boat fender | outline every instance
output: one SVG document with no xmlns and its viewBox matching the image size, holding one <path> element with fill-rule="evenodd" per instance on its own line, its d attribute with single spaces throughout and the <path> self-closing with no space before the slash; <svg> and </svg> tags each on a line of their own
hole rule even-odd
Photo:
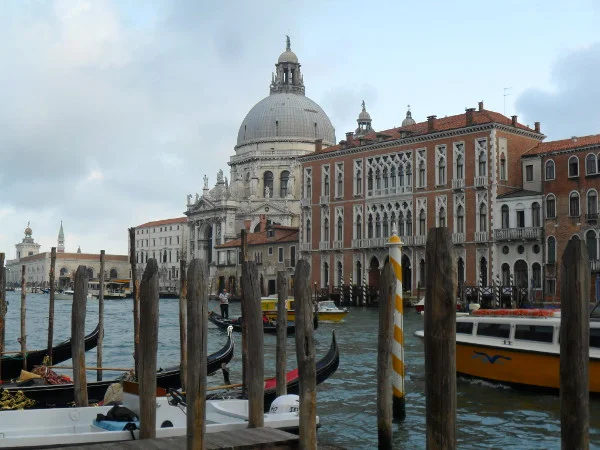
<svg viewBox="0 0 600 450">
<path fill-rule="evenodd" d="M 295 413 L 299 413 L 299 396 L 294 394 L 290 394 L 277 397 L 272 403 L 269 412 L 272 414 Z"/>
</svg>

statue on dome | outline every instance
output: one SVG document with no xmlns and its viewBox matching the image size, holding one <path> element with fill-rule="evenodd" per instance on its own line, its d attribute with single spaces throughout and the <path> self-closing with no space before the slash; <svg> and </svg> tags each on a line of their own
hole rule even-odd
<svg viewBox="0 0 600 450">
<path fill-rule="evenodd" d="M 196 203 L 198 203 L 200 199 L 200 197 L 198 193 L 196 193 L 195 198 Z"/>
<path fill-rule="evenodd" d="M 291 47 L 290 38 L 287 34 L 286 36 L 286 51 L 291 51 Z"/>
<path fill-rule="evenodd" d="M 190 205 L 191 204 L 192 194 L 188 194 L 187 197 L 187 205 Z"/>
<path fill-rule="evenodd" d="M 205 174 L 203 178 L 204 182 L 204 189 L 208 189 L 208 178 L 206 174 Z"/>
<path fill-rule="evenodd" d="M 223 177 L 223 172 L 220 168 L 217 174 L 217 183 L 222 183 L 224 182 Z"/>
<path fill-rule="evenodd" d="M 362 102 L 362 110 L 363 112 L 366 111 L 366 107 L 364 99 Z"/>
</svg>

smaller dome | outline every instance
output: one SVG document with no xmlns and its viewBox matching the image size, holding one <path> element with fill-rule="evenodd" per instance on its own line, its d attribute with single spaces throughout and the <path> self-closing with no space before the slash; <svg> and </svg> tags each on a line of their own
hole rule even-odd
<svg viewBox="0 0 600 450">
<path fill-rule="evenodd" d="M 25 230 L 25 234 L 30 236 L 31 234 L 32 236 L 32 229 L 28 226 Z"/>
<path fill-rule="evenodd" d="M 362 121 L 365 120 L 369 120 L 370 122 L 371 118 L 370 115 L 367 111 L 363 110 L 364 111 L 361 111 L 359 115 L 358 120 Z"/>
<path fill-rule="evenodd" d="M 406 114 L 406 118 L 402 121 L 402 127 L 416 124 L 415 120 L 412 117 L 412 115 L 410 109 L 408 109 Z M 410 105 L 407 107 L 410 108 Z"/>
<path fill-rule="evenodd" d="M 297 64 L 298 63 L 298 59 L 295 53 L 290 50 L 286 50 L 280 55 L 278 59 L 278 63 L 293 63 Z"/>
</svg>

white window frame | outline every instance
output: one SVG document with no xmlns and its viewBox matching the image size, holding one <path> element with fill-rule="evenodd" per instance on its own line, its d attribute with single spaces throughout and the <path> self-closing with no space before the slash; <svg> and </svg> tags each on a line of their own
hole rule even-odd
<svg viewBox="0 0 600 450">
<path fill-rule="evenodd" d="M 284 261 L 284 248 L 282 247 L 278 247 L 278 263 L 283 263 Z"/>
<path fill-rule="evenodd" d="M 489 176 L 490 170 L 489 165 L 488 142 L 487 138 L 476 138 L 475 141 L 475 165 L 477 176 Z M 479 165 L 480 159 L 480 155 L 483 153 L 485 156 L 485 173 L 481 173 Z"/>
<path fill-rule="evenodd" d="M 415 175 L 416 177 L 416 181 L 415 186 L 418 188 L 427 188 L 427 148 L 421 148 L 416 150 L 416 171 Z M 424 171 L 423 180 L 421 180 L 421 163 L 423 163 Z"/>
<path fill-rule="evenodd" d="M 557 207 L 556 195 L 552 194 L 554 193 L 548 193 L 544 199 L 544 204 L 545 218 L 548 219 L 554 219 L 558 216 L 556 211 Z M 547 201 L 550 196 L 554 201 L 554 214 L 553 216 L 549 216 L 548 214 Z"/>
<path fill-rule="evenodd" d="M 453 179 L 460 179 L 465 180 L 465 150 L 465 144 L 464 140 L 459 142 L 453 142 Z M 457 163 L 459 155 L 460 157 L 461 155 L 463 164 L 462 165 L 462 175 L 463 176 L 459 177 L 458 170 L 458 165 Z"/>
<path fill-rule="evenodd" d="M 580 174 L 580 163 L 579 159 L 576 155 L 572 155 L 572 156 L 568 158 L 568 163 L 567 168 L 568 178 L 578 178 Z M 573 176 L 570 172 L 571 162 L 574 158 L 577 162 L 577 173 Z"/>
<path fill-rule="evenodd" d="M 335 198 L 342 199 L 344 195 L 344 190 L 343 186 L 344 182 L 344 164 L 343 162 L 339 162 L 335 164 L 335 189 L 334 187 L 335 194 Z M 338 185 L 338 181 L 340 174 L 341 176 L 342 183 L 341 190 Z"/>
<path fill-rule="evenodd" d="M 322 166 L 321 171 L 321 196 L 325 196 L 330 197 L 331 191 L 331 181 L 332 181 L 331 177 L 330 164 L 326 164 Z M 327 186 L 326 183 L 325 184 L 326 179 L 328 180 Z M 325 189 L 326 185 L 327 187 L 327 193 Z"/>
<path fill-rule="evenodd" d="M 362 196 L 364 192 L 365 174 L 363 167 L 363 163 L 362 159 L 355 159 L 353 165 L 353 196 Z M 360 172 L 360 179 L 357 177 Z"/>
<path fill-rule="evenodd" d="M 579 192 L 575 190 L 573 190 L 569 193 L 568 198 L 568 216 L 571 217 L 580 217 L 582 212 L 581 209 L 581 196 Z M 574 215 L 571 215 L 571 197 L 574 193 L 577 197 L 578 201 L 578 214 Z"/>
<path fill-rule="evenodd" d="M 550 159 L 546 161 L 544 165 L 544 177 L 546 181 L 556 180 L 556 164 L 554 160 L 552 159 Z M 550 179 L 547 175 L 547 168 L 549 163 L 551 163 L 553 168 L 552 173 L 553 171 L 553 177 L 551 178 Z"/>
<path fill-rule="evenodd" d="M 444 144 L 436 146 L 436 161 L 435 174 L 436 186 L 445 186 L 448 181 L 447 154 L 447 146 Z M 440 163 L 443 159 L 443 163 L 444 161 L 443 179 L 441 179 L 440 174 Z"/>
</svg>

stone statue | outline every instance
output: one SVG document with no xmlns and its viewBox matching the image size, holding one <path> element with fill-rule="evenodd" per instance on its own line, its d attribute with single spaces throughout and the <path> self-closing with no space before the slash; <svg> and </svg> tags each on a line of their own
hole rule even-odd
<svg viewBox="0 0 600 450">
<path fill-rule="evenodd" d="M 362 111 L 364 112 L 366 111 L 366 107 L 364 99 L 362 102 Z"/>
<path fill-rule="evenodd" d="M 217 174 L 217 183 L 223 183 L 223 172 L 220 168 Z"/>
<path fill-rule="evenodd" d="M 291 45 L 290 38 L 287 34 L 286 36 L 286 51 L 291 51 Z"/>
<path fill-rule="evenodd" d="M 225 188 L 227 189 L 229 185 L 228 186 L 228 181 L 227 177 L 224 178 L 225 182 Z"/>
<path fill-rule="evenodd" d="M 203 178 L 204 182 L 204 189 L 208 189 L 208 178 L 206 174 L 205 174 Z"/>
<path fill-rule="evenodd" d="M 287 189 L 287 197 L 293 197 L 294 191 L 295 177 L 293 173 L 294 172 L 292 172 L 288 180 Z"/>
<path fill-rule="evenodd" d="M 193 195 L 189 194 L 187 196 L 187 204 L 189 205 L 191 204 L 191 200 L 192 196 Z"/>
<path fill-rule="evenodd" d="M 200 199 L 200 197 L 198 193 L 195 194 L 195 199 L 196 203 L 198 203 Z"/>
</svg>

